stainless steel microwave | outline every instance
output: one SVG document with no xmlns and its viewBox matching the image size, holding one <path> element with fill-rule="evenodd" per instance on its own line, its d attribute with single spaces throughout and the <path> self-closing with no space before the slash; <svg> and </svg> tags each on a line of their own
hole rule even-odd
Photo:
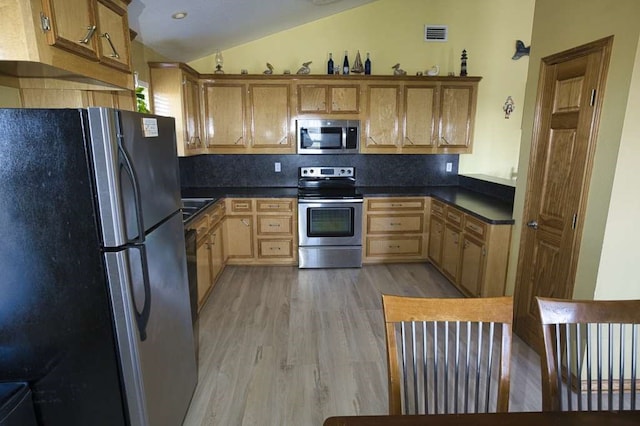
<svg viewBox="0 0 640 426">
<path fill-rule="evenodd" d="M 360 129 L 360 120 L 337 120 L 315 119 L 301 119 L 296 122 L 297 140 L 297 150 L 298 154 L 355 154 L 359 152 Z"/>
</svg>

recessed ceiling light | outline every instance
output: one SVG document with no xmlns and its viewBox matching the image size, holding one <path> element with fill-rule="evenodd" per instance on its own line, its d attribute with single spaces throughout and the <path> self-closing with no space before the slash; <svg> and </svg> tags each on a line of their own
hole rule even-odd
<svg viewBox="0 0 640 426">
<path fill-rule="evenodd" d="M 178 19 L 177 20 L 183 19 L 187 16 L 187 12 L 177 12 L 172 15 L 173 20 L 174 19 Z"/>
</svg>

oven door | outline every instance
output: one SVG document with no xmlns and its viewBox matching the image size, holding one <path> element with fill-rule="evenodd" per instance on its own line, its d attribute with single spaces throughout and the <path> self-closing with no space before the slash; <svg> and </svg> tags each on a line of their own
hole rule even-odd
<svg viewBox="0 0 640 426">
<path fill-rule="evenodd" d="M 362 217 L 363 199 L 342 199 L 308 200 L 300 199 L 298 203 L 299 215 L 298 225 L 299 231 L 299 246 L 362 246 Z"/>
</svg>

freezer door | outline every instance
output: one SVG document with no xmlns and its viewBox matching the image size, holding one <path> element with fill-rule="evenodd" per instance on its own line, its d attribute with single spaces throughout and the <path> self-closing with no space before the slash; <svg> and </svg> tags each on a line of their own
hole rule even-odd
<svg viewBox="0 0 640 426">
<path fill-rule="evenodd" d="M 187 276 L 183 224 L 180 215 L 176 214 L 148 235 L 144 251 L 134 247 L 122 251 L 105 253 L 113 302 L 115 322 L 128 404 L 133 425 L 173 426 L 181 424 L 188 408 L 197 380 L 197 373 Z M 149 315 L 144 330 L 146 336 L 143 340 L 135 317 L 144 310 L 145 303 L 149 305 Z M 145 253 L 148 267 L 149 288 L 145 289 L 143 267 L 145 263 L 142 257 Z"/>
<path fill-rule="evenodd" d="M 180 209 L 180 182 L 175 137 L 175 126 L 173 118 L 102 108 L 88 108 L 91 149 L 105 246 L 110 247 L 118 247 L 134 240 L 143 241 L 145 233 Z"/>
</svg>

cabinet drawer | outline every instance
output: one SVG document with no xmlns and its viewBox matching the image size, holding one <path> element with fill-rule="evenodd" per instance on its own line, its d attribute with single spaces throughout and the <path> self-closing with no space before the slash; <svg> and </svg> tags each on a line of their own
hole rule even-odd
<svg viewBox="0 0 640 426">
<path fill-rule="evenodd" d="M 464 230 L 468 233 L 477 237 L 483 240 L 485 239 L 487 230 L 487 224 L 479 220 L 468 215 L 465 215 L 465 221 Z"/>
<path fill-rule="evenodd" d="M 401 233 L 422 233 L 424 228 L 424 215 L 422 214 L 385 215 L 375 215 L 369 214 L 367 217 L 367 233 L 371 234 L 380 233 L 392 233 L 396 232 Z"/>
<path fill-rule="evenodd" d="M 445 205 L 439 201 L 433 200 L 431 202 L 431 214 L 443 218 L 445 217 Z"/>
<path fill-rule="evenodd" d="M 269 212 L 271 211 L 276 212 L 293 212 L 293 200 L 269 199 L 263 200 L 257 200 L 257 212 Z"/>
<path fill-rule="evenodd" d="M 258 256 L 261 258 L 291 258 L 293 251 L 293 239 L 283 239 L 279 240 L 271 239 L 260 239 L 258 242 Z"/>
<path fill-rule="evenodd" d="M 463 213 L 454 208 L 447 206 L 446 211 L 446 219 L 447 223 L 459 229 L 463 226 L 462 225 Z"/>
<path fill-rule="evenodd" d="M 229 199 L 228 201 L 230 205 L 229 208 L 230 213 L 245 213 L 253 211 L 253 200 L 249 199 Z"/>
<path fill-rule="evenodd" d="M 381 257 L 396 256 L 400 257 L 413 256 L 421 257 L 423 248 L 422 236 L 416 235 L 417 236 L 381 237 L 367 237 L 366 246 L 366 256 L 368 257 L 383 256 Z"/>
<path fill-rule="evenodd" d="M 292 235 L 293 224 L 292 221 L 292 216 L 258 216 L 258 235 Z"/>
<path fill-rule="evenodd" d="M 425 204 L 425 198 L 417 198 L 387 199 L 383 198 L 381 199 L 369 199 L 367 207 L 369 211 L 409 210 L 424 210 Z"/>
</svg>

